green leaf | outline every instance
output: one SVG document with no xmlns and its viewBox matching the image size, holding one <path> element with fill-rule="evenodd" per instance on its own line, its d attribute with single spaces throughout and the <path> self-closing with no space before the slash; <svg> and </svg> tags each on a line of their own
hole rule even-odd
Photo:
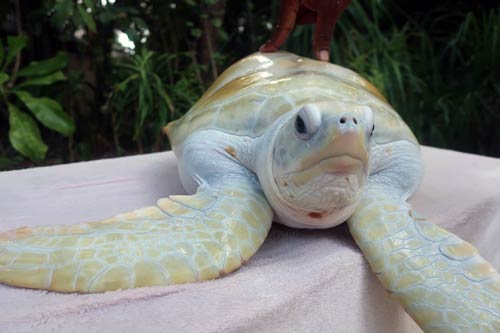
<svg viewBox="0 0 500 333">
<path fill-rule="evenodd" d="M 47 127 L 64 135 L 71 135 L 75 130 L 75 125 L 72 118 L 64 112 L 60 104 L 54 100 L 49 98 L 36 98 L 27 92 L 25 91 L 14 91 L 14 94 L 26 105 L 39 121 Z"/>
<path fill-rule="evenodd" d="M 168 107 L 172 115 L 175 113 L 175 109 L 173 105 L 172 101 L 170 97 L 166 92 L 163 87 L 163 85 L 160 78 L 156 74 L 152 74 L 155 81 L 156 90 L 159 96 L 162 98 L 164 102 Z"/>
<path fill-rule="evenodd" d="M 8 45 L 8 49 L 4 64 L 3 63 L 2 71 L 4 71 L 6 67 L 10 64 L 17 54 L 19 52 L 27 45 L 28 39 L 26 36 L 22 35 L 20 36 L 8 36 L 7 39 Z"/>
<path fill-rule="evenodd" d="M 96 26 L 94 21 L 92 17 L 81 4 L 78 4 L 77 7 L 81 17 L 83 20 L 88 29 L 93 32 L 96 32 Z"/>
<path fill-rule="evenodd" d="M 21 153 L 23 155 L 31 159 L 36 161 L 44 159 L 48 148 L 44 143 L 42 139 L 37 125 L 33 119 L 28 114 L 21 112 L 18 108 L 11 104 L 8 105 L 9 117 L 9 123 L 10 127 L 9 132 L 9 139 L 14 149 Z"/>
<path fill-rule="evenodd" d="M 131 75 L 127 78 L 119 83 L 115 85 L 115 90 L 118 91 L 124 91 L 127 87 L 128 83 L 139 78 L 139 76 L 138 74 L 134 74 L 132 75 Z"/>
<path fill-rule="evenodd" d="M 73 0 L 56 0 L 54 7 L 54 12 L 51 18 L 51 23 L 58 29 L 62 30 L 66 24 L 69 17 L 73 16 Z"/>
<path fill-rule="evenodd" d="M 133 139 L 137 140 L 141 134 L 144 123 L 147 117 L 151 112 L 153 108 L 152 92 L 148 81 L 145 76 L 141 75 L 141 82 L 139 85 L 138 113 L 135 122 L 135 131 Z"/>
<path fill-rule="evenodd" d="M 219 18 L 214 18 L 212 21 L 213 26 L 217 28 L 221 28 L 222 24 L 222 20 Z"/>
<path fill-rule="evenodd" d="M 41 61 L 33 61 L 28 65 L 22 69 L 18 72 L 18 76 L 24 77 L 29 76 L 39 76 L 46 75 L 55 71 L 63 68 L 67 66 L 68 60 L 68 55 L 64 52 L 58 52 L 57 56 Z"/>
<path fill-rule="evenodd" d="M 5 73 L 0 73 L 0 85 L 2 85 L 9 80 L 9 75 Z"/>
<path fill-rule="evenodd" d="M 28 86 L 45 85 L 49 85 L 54 83 L 55 82 L 59 81 L 66 80 L 66 79 L 65 75 L 60 71 L 58 71 L 51 74 L 44 76 L 39 77 L 35 77 L 31 79 L 29 79 L 17 85 L 16 86 L 13 90 L 17 90 L 24 87 Z"/>
</svg>

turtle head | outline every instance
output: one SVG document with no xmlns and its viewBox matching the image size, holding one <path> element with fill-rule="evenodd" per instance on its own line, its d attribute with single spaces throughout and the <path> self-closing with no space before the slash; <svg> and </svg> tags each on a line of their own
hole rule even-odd
<svg viewBox="0 0 500 333">
<path fill-rule="evenodd" d="M 353 212 L 366 183 L 369 169 L 369 157 L 371 138 L 374 127 L 372 110 L 368 107 L 358 104 L 334 101 L 305 104 L 299 109 L 277 121 L 273 137 L 269 142 L 271 147 L 264 153 L 267 157 L 264 163 L 266 170 L 267 179 L 262 180 L 262 172 L 258 172 L 266 195 L 274 209 L 280 222 L 291 227 L 312 228 L 328 228 L 339 224 L 346 220 Z"/>
</svg>

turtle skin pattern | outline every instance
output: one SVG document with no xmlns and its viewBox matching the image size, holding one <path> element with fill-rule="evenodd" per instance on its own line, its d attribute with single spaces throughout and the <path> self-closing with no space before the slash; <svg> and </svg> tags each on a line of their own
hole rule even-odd
<svg viewBox="0 0 500 333">
<path fill-rule="evenodd" d="M 406 202 L 390 191 L 379 186 L 373 186 L 365 192 L 358 209 L 348 221 L 349 229 L 380 281 L 425 332 L 471 332 L 495 333 L 500 331 L 500 277 L 493 267 L 481 257 L 475 247 L 443 229 L 418 216 Z"/>
<path fill-rule="evenodd" d="M 66 292 L 98 292 L 147 286 L 177 284 L 213 279 L 227 274 L 238 268 L 256 252 L 266 237 L 271 225 L 272 210 L 256 185 L 240 183 L 237 188 L 208 189 L 200 191 L 193 196 L 172 196 L 159 200 L 156 206 L 146 207 L 101 221 L 81 224 L 27 228 L 21 228 L 0 234 L 0 282 L 15 286 Z"/>
</svg>

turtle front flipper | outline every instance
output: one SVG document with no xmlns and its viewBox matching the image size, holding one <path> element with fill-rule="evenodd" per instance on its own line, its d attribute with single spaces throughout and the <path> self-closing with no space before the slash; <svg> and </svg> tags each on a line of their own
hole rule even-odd
<svg viewBox="0 0 500 333">
<path fill-rule="evenodd" d="M 496 270 L 480 256 L 474 247 L 460 238 L 425 220 L 417 217 L 409 205 L 388 190 L 372 186 L 366 191 L 357 210 L 348 221 L 349 228 L 359 246 L 381 282 L 425 332 L 500 332 L 500 276 Z"/>
<path fill-rule="evenodd" d="M 206 185 L 193 196 L 174 196 L 159 200 L 156 206 L 143 208 L 98 222 L 69 225 L 15 229 L 0 234 L 0 282 L 15 286 L 66 292 L 97 292 L 147 286 L 176 284 L 213 279 L 236 270 L 255 253 L 263 242 L 270 228 L 272 217 L 272 211 L 258 185 L 239 181 L 233 183 L 226 180 L 227 185 L 216 187 Z"/>
</svg>

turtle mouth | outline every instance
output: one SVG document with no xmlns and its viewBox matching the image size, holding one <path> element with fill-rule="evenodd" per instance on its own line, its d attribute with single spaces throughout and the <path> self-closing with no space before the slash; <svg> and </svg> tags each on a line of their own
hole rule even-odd
<svg viewBox="0 0 500 333">
<path fill-rule="evenodd" d="M 312 181 L 318 177 L 325 174 L 325 173 L 337 176 L 341 176 L 343 177 L 350 174 L 359 174 L 360 171 L 365 172 L 365 163 L 363 157 L 356 157 L 350 154 L 336 154 L 336 155 L 325 158 L 319 161 L 310 167 L 292 172 L 285 176 L 285 178 L 290 180 L 295 186 L 302 186 Z"/>
<path fill-rule="evenodd" d="M 338 155 L 329 157 L 322 160 L 319 163 L 320 168 L 324 171 L 331 174 L 350 174 L 358 170 L 363 168 L 364 164 L 362 158 L 353 156 L 349 154 Z"/>
</svg>

